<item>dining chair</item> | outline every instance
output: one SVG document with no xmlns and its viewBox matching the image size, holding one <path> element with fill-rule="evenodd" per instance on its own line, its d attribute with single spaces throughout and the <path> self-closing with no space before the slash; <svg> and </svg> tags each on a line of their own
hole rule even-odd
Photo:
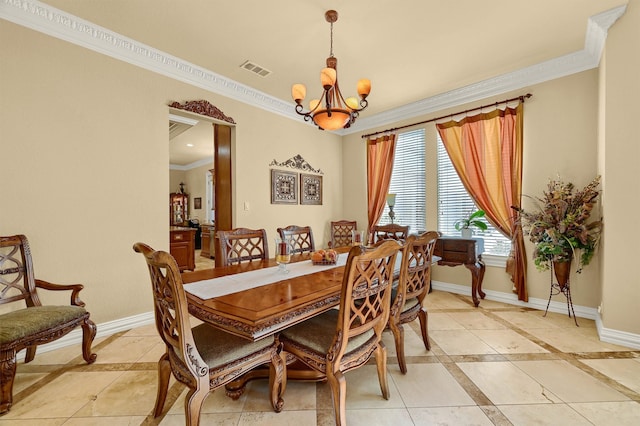
<svg viewBox="0 0 640 426">
<path fill-rule="evenodd" d="M 162 412 L 167 395 L 171 373 L 176 379 L 190 389 L 185 398 L 185 424 L 195 426 L 199 424 L 201 407 L 209 393 L 238 378 L 252 369 L 265 364 L 269 364 L 269 383 L 270 401 L 274 411 L 281 412 L 283 405 L 282 394 L 286 367 L 280 353 L 280 345 L 274 338 L 267 338 L 252 342 L 217 329 L 207 324 L 201 324 L 191 329 L 186 295 L 176 261 L 168 252 L 156 251 L 144 243 L 136 243 L 133 247 L 135 251 L 144 255 L 150 276 L 152 287 L 156 328 L 166 346 L 165 352 L 158 361 L 158 385 L 156 401 L 154 409 L 154 417 L 158 417 Z M 230 395 L 235 399 L 240 398 L 241 392 Z"/>
<path fill-rule="evenodd" d="M 291 238 L 292 242 L 292 253 L 303 253 L 307 252 L 311 253 L 315 251 L 315 245 L 312 230 L 310 226 L 302 226 L 291 225 L 284 228 L 277 228 L 277 232 L 282 239 Z"/>
<path fill-rule="evenodd" d="M 381 338 L 389 317 L 394 269 L 397 254 L 402 247 L 397 241 L 386 241 L 375 247 L 353 246 L 349 253 L 343 278 L 339 308 L 330 310 L 284 330 L 278 338 L 283 346 L 283 350 L 326 378 L 331 388 L 334 408 L 336 425 L 346 425 L 346 382 L 344 373 L 367 363 L 371 356 L 375 355 L 379 382 L 383 397 L 388 400 L 389 394 L 386 365 L 387 361 L 387 351 Z"/>
<path fill-rule="evenodd" d="M 408 236 L 409 232 L 409 226 L 404 226 L 396 224 L 389 224 L 385 225 L 376 225 L 371 228 L 370 237 L 370 243 L 374 244 L 378 241 L 385 239 L 406 240 Z"/>
<path fill-rule="evenodd" d="M 422 338 L 426 349 L 430 351 L 430 344 L 428 334 L 428 313 L 423 304 L 424 299 L 429 290 L 432 260 L 433 253 L 436 241 L 440 235 L 437 231 L 429 231 L 418 236 L 410 235 L 406 241 L 402 253 L 402 259 L 397 289 L 394 289 L 392 296 L 393 300 L 388 324 L 393 334 L 395 343 L 398 363 L 402 373 L 406 374 L 407 370 L 404 352 L 404 335 L 403 324 L 411 322 L 418 318 L 420 322 Z"/>
<path fill-rule="evenodd" d="M 221 230 L 216 232 L 216 237 L 218 241 L 218 248 L 217 252 L 220 256 L 222 266 L 226 266 L 231 264 L 257 260 L 265 260 L 269 258 L 267 236 L 266 231 L 263 229 L 236 228 L 231 230 Z"/>
<path fill-rule="evenodd" d="M 349 246 L 352 245 L 352 231 L 357 230 L 357 221 L 342 220 L 338 221 L 331 221 L 331 246 L 332 248 Z"/>
</svg>

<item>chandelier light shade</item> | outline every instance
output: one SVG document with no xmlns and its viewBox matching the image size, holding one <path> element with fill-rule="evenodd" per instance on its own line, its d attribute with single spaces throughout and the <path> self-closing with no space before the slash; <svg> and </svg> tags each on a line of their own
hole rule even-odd
<svg viewBox="0 0 640 426">
<path fill-rule="evenodd" d="M 371 89 L 371 82 L 367 79 L 361 79 L 357 85 L 357 91 L 360 98 L 352 97 L 344 98 L 339 88 L 337 73 L 337 59 L 333 54 L 333 23 L 337 21 L 338 15 L 335 10 L 330 10 L 325 13 L 325 20 L 331 24 L 331 34 L 330 55 L 326 61 L 326 67 L 320 71 L 320 80 L 323 91 L 320 99 L 312 99 L 309 103 L 309 111 L 304 110 L 303 102 L 306 96 L 306 87 L 302 84 L 293 84 L 292 89 L 292 97 L 296 103 L 295 109 L 297 113 L 303 116 L 306 121 L 312 120 L 321 130 L 336 130 L 349 127 L 354 123 L 360 112 L 368 106 L 367 98 Z"/>
</svg>

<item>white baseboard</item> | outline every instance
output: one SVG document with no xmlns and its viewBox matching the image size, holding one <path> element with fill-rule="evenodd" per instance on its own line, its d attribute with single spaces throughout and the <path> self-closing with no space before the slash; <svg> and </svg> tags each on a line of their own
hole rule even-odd
<svg viewBox="0 0 640 426">
<path fill-rule="evenodd" d="M 596 308 L 574 305 L 575 315 L 579 317 L 595 320 L 598 333 L 601 341 L 611 343 L 636 349 L 640 349 L 640 335 L 611 329 L 604 328 Z M 98 325 L 96 338 L 107 337 L 115 333 L 155 323 L 153 311 L 104 323 Z M 489 290 L 485 290 L 487 300 L 491 300 L 513 305 L 542 310 L 546 309 L 547 300 L 533 298 L 529 298 L 529 302 L 523 302 L 517 299 L 517 295 Z M 63 337 L 53 342 L 39 346 L 37 352 L 42 353 L 77 344 L 82 344 L 82 330 L 78 328 Z M 432 281 L 432 288 L 438 290 L 470 296 L 470 286 L 453 284 L 437 281 Z M 559 313 L 567 313 L 567 307 L 565 302 L 550 301 L 549 311 Z M 20 361 L 24 359 L 25 350 L 17 354 Z"/>
<path fill-rule="evenodd" d="M 619 345 L 635 349 L 640 349 L 640 335 L 611 329 L 604 328 L 599 314 L 595 308 L 586 307 L 578 305 L 574 305 L 574 309 L 576 317 L 591 319 L 596 321 L 596 328 L 601 341 Z M 524 302 L 517 299 L 517 295 L 513 294 L 489 290 L 483 290 L 486 294 L 486 299 L 513 305 L 532 308 L 539 310 L 545 310 L 547 305 L 548 300 L 535 298 L 529 298 L 529 302 Z M 470 296 L 470 287 L 468 286 L 436 281 L 432 281 L 432 288 L 438 290 Z M 567 313 L 567 306 L 566 302 L 552 301 L 549 305 L 549 311 L 557 313 Z"/>
</svg>

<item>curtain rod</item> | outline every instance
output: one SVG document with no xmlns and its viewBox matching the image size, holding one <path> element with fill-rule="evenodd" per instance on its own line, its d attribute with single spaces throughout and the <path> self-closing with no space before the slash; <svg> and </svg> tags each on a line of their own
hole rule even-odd
<svg viewBox="0 0 640 426">
<path fill-rule="evenodd" d="M 464 114 L 482 109 L 490 106 L 494 106 L 497 108 L 499 104 L 508 103 L 517 100 L 524 102 L 526 98 L 529 98 L 533 95 L 529 93 L 514 98 L 508 99 L 491 104 L 487 105 L 483 105 L 478 107 L 463 111 L 455 113 L 449 114 L 435 118 L 423 121 L 405 125 L 368 134 L 363 135 L 360 137 L 364 138 L 388 132 L 390 132 L 410 127 L 435 121 L 456 115 Z"/>
</svg>

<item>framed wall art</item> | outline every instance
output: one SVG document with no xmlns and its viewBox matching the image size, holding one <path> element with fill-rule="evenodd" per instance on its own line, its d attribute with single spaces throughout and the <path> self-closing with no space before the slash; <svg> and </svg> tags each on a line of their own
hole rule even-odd
<svg viewBox="0 0 640 426">
<path fill-rule="evenodd" d="M 306 205 L 322 205 L 322 176 L 307 174 L 300 174 L 300 194 L 301 204 Z"/>
<path fill-rule="evenodd" d="M 271 204 L 298 204 L 298 174 L 289 172 L 271 169 Z"/>
<path fill-rule="evenodd" d="M 202 207 L 202 199 L 201 197 L 197 197 L 195 198 L 194 199 L 194 209 L 201 209 Z"/>
</svg>

